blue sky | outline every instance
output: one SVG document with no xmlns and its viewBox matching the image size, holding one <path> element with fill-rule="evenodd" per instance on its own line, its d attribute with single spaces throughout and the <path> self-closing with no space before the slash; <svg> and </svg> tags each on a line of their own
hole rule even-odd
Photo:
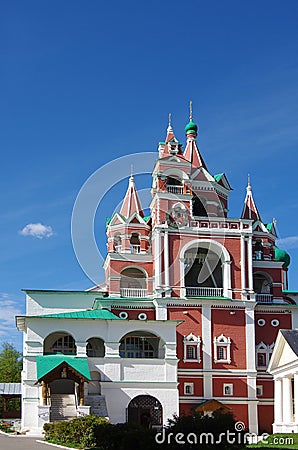
<svg viewBox="0 0 298 450">
<path fill-rule="evenodd" d="M 13 341 L 20 349 L 22 336 L 14 328 L 14 314 L 24 312 L 24 295 L 21 288 L 52 289 L 86 289 L 92 285 L 78 264 L 72 247 L 70 225 L 73 205 L 80 188 L 93 172 L 109 161 L 130 153 L 155 151 L 157 142 L 164 139 L 168 112 L 172 113 L 174 129 L 178 138 L 185 142 L 184 127 L 188 118 L 188 101 L 193 100 L 195 119 L 200 128 L 198 143 L 211 173 L 225 172 L 234 190 L 230 198 L 230 216 L 240 216 L 244 197 L 247 173 L 251 174 L 254 196 L 264 221 L 268 222 L 275 216 L 283 248 L 287 248 L 292 256 L 290 272 L 290 289 L 298 289 L 298 208 L 297 188 L 298 116 L 298 2 L 291 0 L 282 5 L 280 1 L 190 1 L 184 4 L 180 1 L 122 2 L 77 1 L 15 1 L 0 4 L 0 51 L 1 57 L 0 148 L 1 152 L 0 227 L 1 264 L 0 277 L 0 341 Z M 110 215 L 126 188 L 125 180 L 110 190 L 103 201 L 95 221 L 97 242 L 104 252 L 105 238 L 102 218 Z M 148 177 L 135 177 L 139 188 L 143 188 L 151 182 Z M 40 224 L 49 227 L 45 230 L 39 227 L 24 228 L 30 224 Z M 45 237 L 37 236 L 39 231 L 45 231 Z"/>
</svg>

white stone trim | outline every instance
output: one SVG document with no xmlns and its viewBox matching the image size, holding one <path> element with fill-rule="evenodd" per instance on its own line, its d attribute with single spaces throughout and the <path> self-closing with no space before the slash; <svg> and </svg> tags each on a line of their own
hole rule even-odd
<svg viewBox="0 0 298 450">
<path fill-rule="evenodd" d="M 222 334 L 218 337 L 214 337 L 213 344 L 214 342 L 214 362 L 217 363 L 226 363 L 230 364 L 231 362 L 231 341 L 230 337 L 226 337 Z M 224 347 L 226 350 L 226 358 L 220 359 L 217 358 L 217 353 L 218 347 Z"/>
</svg>

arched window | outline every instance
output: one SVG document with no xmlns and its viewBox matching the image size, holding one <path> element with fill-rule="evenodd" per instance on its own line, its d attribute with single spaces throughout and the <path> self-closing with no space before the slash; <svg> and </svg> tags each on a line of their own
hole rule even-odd
<svg viewBox="0 0 298 450">
<path fill-rule="evenodd" d="M 76 347 L 75 342 L 72 336 L 66 333 L 54 333 L 48 336 L 47 337 L 44 342 L 44 354 L 52 354 L 61 353 L 71 355 L 76 355 Z"/>
<path fill-rule="evenodd" d="M 120 344 L 120 350 L 119 348 L 120 357 L 125 358 L 143 358 L 147 359 L 152 358 L 158 358 L 158 354 L 159 348 L 160 338 L 150 333 L 138 332 L 132 332 L 127 335 L 121 339 Z"/>
<path fill-rule="evenodd" d="M 192 333 L 185 337 L 184 338 L 183 342 L 184 346 L 184 361 L 200 362 L 201 358 L 200 357 L 200 346 L 201 340 L 199 336 L 196 336 Z"/>
<path fill-rule="evenodd" d="M 114 251 L 118 253 L 122 252 L 121 251 L 121 244 L 122 246 L 121 240 L 122 242 L 120 234 L 116 234 L 114 237 Z"/>
<path fill-rule="evenodd" d="M 102 339 L 93 337 L 95 338 L 92 338 L 88 339 L 87 344 L 87 349 L 86 349 L 88 358 L 89 357 L 104 357 L 105 353 L 104 341 Z"/>
<path fill-rule="evenodd" d="M 253 278 L 254 290 L 256 294 L 256 301 L 259 303 L 271 303 L 273 299 L 272 290 L 272 281 L 271 277 L 267 274 L 262 272 L 258 273 L 253 273 Z"/>
<path fill-rule="evenodd" d="M 141 270 L 137 268 L 132 267 L 125 269 L 121 272 L 120 285 L 120 292 L 122 297 L 146 297 L 147 291 L 147 282 L 145 273 Z"/>
<path fill-rule="evenodd" d="M 262 241 L 261 239 L 257 239 L 254 246 L 254 259 L 257 260 L 262 260 L 263 258 L 263 246 Z"/>
<path fill-rule="evenodd" d="M 272 354 L 274 346 L 274 341 L 271 345 L 267 345 L 263 342 L 260 342 L 256 347 L 256 362 L 257 368 L 262 369 L 266 369 L 269 363 L 270 358 Z"/>
<path fill-rule="evenodd" d="M 166 182 L 166 187 L 168 192 L 175 194 L 182 194 L 183 192 L 183 185 L 181 179 L 177 176 L 168 176 Z"/>
<path fill-rule="evenodd" d="M 140 241 L 138 233 L 132 233 L 130 240 L 130 249 L 132 254 L 135 254 L 140 253 Z"/>
<path fill-rule="evenodd" d="M 184 259 L 185 263 L 185 276 L 186 296 L 222 296 L 223 288 L 223 270 L 221 257 L 213 251 L 207 248 L 195 248 L 197 247 L 186 250 Z"/>
<path fill-rule="evenodd" d="M 222 333 L 219 337 L 214 337 L 214 362 L 219 363 L 226 363 L 230 364 L 231 362 L 231 340 L 229 337 L 225 337 Z"/>
</svg>

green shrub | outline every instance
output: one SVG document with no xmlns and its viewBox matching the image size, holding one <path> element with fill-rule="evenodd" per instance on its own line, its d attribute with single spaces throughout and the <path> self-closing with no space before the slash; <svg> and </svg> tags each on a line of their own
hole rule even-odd
<svg viewBox="0 0 298 450">
<path fill-rule="evenodd" d="M 96 437 L 97 447 L 102 450 L 148 450 L 159 449 L 160 446 L 155 442 L 155 430 L 150 430 L 139 425 L 130 423 L 119 423 L 117 424 L 108 424 L 105 428 L 101 427 L 98 427 Z"/>
<path fill-rule="evenodd" d="M 73 419 L 69 421 L 65 421 L 49 423 L 44 425 L 45 440 L 60 445 L 73 445 L 74 447 L 85 448 L 91 448 L 96 446 L 96 436 L 98 427 L 102 429 L 108 425 L 108 421 L 104 418 L 92 415 L 88 415 L 83 417 Z"/>
<path fill-rule="evenodd" d="M 179 449 L 189 450 L 197 448 L 204 449 L 241 449 L 245 447 L 244 442 L 243 432 L 236 432 L 235 427 L 236 421 L 231 413 L 222 413 L 219 409 L 210 416 L 208 415 L 203 416 L 199 413 L 195 413 L 191 415 L 176 416 L 168 421 L 168 425 L 164 431 L 164 435 L 159 438 L 160 443 L 159 450 L 168 449 L 174 450 Z M 233 433 L 236 441 L 234 443 L 228 439 L 233 439 Z M 227 440 L 228 430 L 231 434 Z M 194 435 L 198 439 L 196 444 Z M 180 442 L 175 441 L 176 437 Z M 180 441 L 185 441 L 184 445 Z M 162 438 L 164 442 L 161 444 Z M 190 434 L 191 436 L 188 441 Z"/>
</svg>

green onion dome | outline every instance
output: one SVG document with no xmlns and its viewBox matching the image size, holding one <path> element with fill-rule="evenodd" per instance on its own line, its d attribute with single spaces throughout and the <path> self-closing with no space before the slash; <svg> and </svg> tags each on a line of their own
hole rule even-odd
<svg viewBox="0 0 298 450">
<path fill-rule="evenodd" d="M 280 249 L 277 247 L 275 247 L 275 260 L 277 261 L 284 262 L 283 267 L 283 268 L 287 268 L 290 264 L 290 255 L 284 250 Z"/>
<path fill-rule="evenodd" d="M 186 126 L 185 129 L 186 134 L 193 133 L 197 134 L 198 128 L 198 127 L 192 120 L 191 118 L 189 122 Z"/>
</svg>

